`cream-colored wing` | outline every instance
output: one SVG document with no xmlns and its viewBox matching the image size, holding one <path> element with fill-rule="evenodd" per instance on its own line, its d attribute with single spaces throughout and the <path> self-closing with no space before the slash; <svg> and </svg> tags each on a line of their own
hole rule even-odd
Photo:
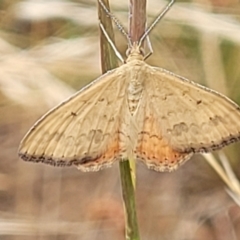
<svg viewBox="0 0 240 240">
<path fill-rule="evenodd" d="M 40 162 L 61 166 L 77 165 L 78 168 L 84 171 L 96 171 L 102 168 L 110 166 L 120 155 L 123 150 L 119 138 L 119 126 L 121 119 L 121 110 L 125 102 L 125 84 L 120 74 L 116 74 L 116 69 L 107 73 L 50 111 L 39 120 L 29 131 L 21 142 L 19 149 L 19 154 L 21 158 L 27 161 Z"/>
<path fill-rule="evenodd" d="M 221 148 L 240 139 L 240 107 L 226 97 L 214 91 L 199 85 L 167 71 L 163 69 L 150 67 L 148 80 L 146 83 L 146 93 L 148 97 L 149 105 L 153 110 L 156 120 L 161 132 L 163 139 L 175 150 L 182 153 L 201 152 L 206 152 Z"/>
<path fill-rule="evenodd" d="M 141 127 L 139 128 L 136 146 L 134 150 L 135 158 L 141 161 L 146 164 L 148 168 L 156 171 L 165 172 L 170 172 L 177 169 L 181 165 L 186 161 L 192 157 L 192 153 L 186 153 L 180 152 L 174 149 L 169 143 L 168 139 L 164 137 L 158 116 L 155 110 L 156 105 L 151 100 L 152 93 L 150 96 L 147 91 L 144 91 L 142 97 L 142 101 L 137 113 L 136 118 L 138 123 Z"/>
</svg>

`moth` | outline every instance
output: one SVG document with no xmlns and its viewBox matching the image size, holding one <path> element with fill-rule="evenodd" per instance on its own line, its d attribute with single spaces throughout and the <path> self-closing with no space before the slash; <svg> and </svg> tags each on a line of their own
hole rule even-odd
<svg viewBox="0 0 240 240">
<path fill-rule="evenodd" d="M 228 98 L 217 92 L 202 86 L 161 68 L 151 66 L 144 62 L 145 58 L 141 49 L 142 42 L 146 35 L 138 42 L 130 42 L 130 47 L 125 64 L 103 75 L 48 112 L 34 124 L 20 143 L 19 155 L 24 161 L 41 162 L 57 166 L 74 166 L 83 171 L 96 171 L 111 166 L 114 162 L 129 159 L 141 160 L 150 169 L 162 172 L 175 170 L 195 154 L 219 149 L 240 139 L 240 107 Z M 169 9 L 173 1 L 171 2 L 164 13 Z"/>
</svg>

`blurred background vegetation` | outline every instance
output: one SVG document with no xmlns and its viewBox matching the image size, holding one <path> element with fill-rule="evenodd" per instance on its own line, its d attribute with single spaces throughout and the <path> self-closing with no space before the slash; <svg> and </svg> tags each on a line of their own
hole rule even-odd
<svg viewBox="0 0 240 240">
<path fill-rule="evenodd" d="M 0 240 L 25 240 L 36 239 L 40 240 L 105 239 L 124 239 L 124 219 L 121 195 L 118 164 L 109 169 L 94 173 L 83 173 L 74 168 L 56 168 L 42 164 L 27 163 L 17 158 L 17 149 L 21 138 L 37 119 L 49 109 L 100 75 L 99 48 L 99 32 L 96 0 L 86 0 L 66 1 L 62 0 L 0 0 Z M 239 185 L 233 174 L 240 178 L 240 143 L 225 148 L 221 153 L 217 152 L 212 156 L 216 161 L 225 159 L 225 167 L 228 162 L 232 166 L 227 168 L 230 180 L 236 188 L 236 193 L 227 188 L 219 174 L 206 161 L 202 155 L 196 155 L 176 172 L 170 173 L 158 173 L 147 169 L 141 163 L 137 165 L 137 203 L 140 232 L 143 239 L 188 240 L 240 240 L 240 198 L 238 194 Z M 185 1 L 181 0 L 176 3 L 168 14 L 157 26 L 150 35 L 154 53 L 148 60 L 150 64 L 164 68 L 223 93 L 240 104 L 240 4 L 238 0 L 205 0 Z M 111 0 L 112 11 L 126 27 L 128 24 L 128 2 L 121 0 Z M 158 0 L 148 0 L 148 23 L 158 14 L 166 2 Z M 116 30 L 117 46 L 124 57 L 127 45 L 123 36 Z"/>
</svg>

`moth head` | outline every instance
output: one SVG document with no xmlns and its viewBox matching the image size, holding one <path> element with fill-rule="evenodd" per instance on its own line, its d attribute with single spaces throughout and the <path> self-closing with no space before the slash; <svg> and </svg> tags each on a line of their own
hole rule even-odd
<svg viewBox="0 0 240 240">
<path fill-rule="evenodd" d="M 144 58 L 145 53 L 143 48 L 136 42 L 137 43 L 134 43 L 130 46 L 128 48 L 126 52 L 127 60 L 127 61 L 131 59 L 143 60 Z"/>
</svg>

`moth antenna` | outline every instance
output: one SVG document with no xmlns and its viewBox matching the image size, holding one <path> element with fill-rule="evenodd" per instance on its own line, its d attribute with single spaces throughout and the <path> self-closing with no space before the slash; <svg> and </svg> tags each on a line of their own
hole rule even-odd
<svg viewBox="0 0 240 240">
<path fill-rule="evenodd" d="M 111 19 L 114 23 L 118 29 L 126 38 L 128 42 L 130 48 L 131 46 L 132 48 L 132 42 L 128 34 L 125 30 L 123 26 L 120 22 L 109 10 L 104 4 L 102 1 L 103 0 L 98 0 L 98 1 L 103 9 L 106 13 Z"/>
<path fill-rule="evenodd" d="M 149 34 L 156 25 L 164 16 L 170 9 L 173 4 L 174 4 L 175 0 L 171 0 L 165 7 L 163 10 L 153 22 L 145 32 L 143 35 L 140 39 L 138 44 L 140 45 L 138 46 L 141 46 L 147 35 L 148 36 Z"/>
</svg>

